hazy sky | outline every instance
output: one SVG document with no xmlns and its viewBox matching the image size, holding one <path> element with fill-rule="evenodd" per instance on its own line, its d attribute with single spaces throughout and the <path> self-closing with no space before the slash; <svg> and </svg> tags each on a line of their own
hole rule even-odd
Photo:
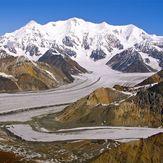
<svg viewBox="0 0 163 163">
<path fill-rule="evenodd" d="M 73 17 L 77 17 L 86 20 L 99 23 L 105 21 L 110 24 L 116 25 L 133 24 L 137 25 L 138 27 L 143 28 L 146 32 L 155 34 L 163 36 L 163 0 L 0 0 L 0 35 L 1 35 L 7 32 L 11 32 L 25 25 L 29 20 L 34 20 L 41 24 L 48 23 L 46 22 L 67 19 Z"/>
</svg>

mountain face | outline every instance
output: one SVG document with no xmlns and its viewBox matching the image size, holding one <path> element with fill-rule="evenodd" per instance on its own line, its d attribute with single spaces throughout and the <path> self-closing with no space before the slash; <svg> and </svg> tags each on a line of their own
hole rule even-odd
<svg viewBox="0 0 163 163">
<path fill-rule="evenodd" d="M 104 152 L 99 156 L 91 161 L 89 162 L 94 163 L 104 163 L 102 162 L 111 163 L 135 163 L 139 162 L 144 163 L 153 163 L 153 162 L 157 163 L 161 163 L 163 158 L 162 156 L 163 154 L 163 134 L 161 133 L 150 137 L 146 139 L 142 139 L 135 141 L 134 141 L 127 143 L 123 143 L 118 146 L 108 150 Z"/>
<path fill-rule="evenodd" d="M 69 128 L 79 127 L 94 126 L 99 126 L 103 125 L 108 126 L 136 126 L 134 127 L 142 126 L 155 127 L 159 127 L 163 125 L 163 119 L 162 115 L 163 111 L 163 87 L 162 83 L 152 87 L 144 89 L 138 90 L 136 94 L 135 93 L 125 94 L 123 92 L 117 91 L 113 89 L 107 88 L 100 88 L 96 90 L 87 96 L 66 107 L 63 111 L 50 115 L 51 123 L 53 123 L 54 129 Z M 40 123 L 44 126 L 44 120 Z"/>
<path fill-rule="evenodd" d="M 105 112 L 108 112 L 104 109 L 101 108 L 105 107 L 104 108 L 110 104 L 115 103 L 128 97 L 124 94 L 117 91 L 113 91 L 112 89 L 106 88 L 100 88 L 96 90 L 89 95 L 77 101 L 63 110 L 62 112 L 58 113 L 55 119 L 57 122 L 57 123 L 66 127 L 66 125 L 67 123 L 67 126 L 76 127 L 88 125 L 88 126 L 99 125 L 103 123 L 108 114 Z"/>
<path fill-rule="evenodd" d="M 130 49 L 125 50 L 122 52 L 117 54 L 109 60 L 106 64 L 111 67 L 112 67 L 112 69 L 124 72 L 147 72 L 156 71 L 156 70 L 152 68 L 147 64 L 144 61 L 141 55 L 138 51 L 132 49 L 132 48 Z"/>
<path fill-rule="evenodd" d="M 36 61 L 45 54 L 48 50 L 53 49 L 58 53 L 66 55 L 74 59 L 78 60 L 80 65 L 80 60 L 87 60 L 91 59 L 97 62 L 100 60 L 105 59 L 113 69 L 124 72 L 128 72 L 130 68 L 129 66 L 134 66 L 132 72 L 145 72 L 159 70 L 163 67 L 162 63 L 163 59 L 163 37 L 148 34 L 141 29 L 133 25 L 120 26 L 116 26 L 110 25 L 104 22 L 99 24 L 95 24 L 90 22 L 87 22 L 81 19 L 76 18 L 72 18 L 64 21 L 50 22 L 44 25 L 40 25 L 34 21 L 29 22 L 28 24 L 12 33 L 7 33 L 0 37 L 0 50 L 7 51 L 10 55 L 17 56 L 24 55 L 31 59 Z M 126 53 L 125 58 L 130 60 L 129 63 L 123 61 L 123 65 L 119 68 L 116 66 L 112 66 L 116 59 L 110 59 L 118 54 L 120 60 L 123 59 L 123 55 L 120 56 L 121 53 Z M 127 50 L 131 48 L 136 49 L 132 51 Z M 134 65 L 134 60 L 138 64 L 136 65 Z M 137 67 L 138 65 L 142 68 L 139 69 Z"/>
<path fill-rule="evenodd" d="M 72 78 L 70 74 L 70 77 L 65 75 L 65 73 L 54 66 L 53 67 L 49 65 L 44 63 L 31 61 L 23 56 L 19 57 L 15 57 L 10 55 L 7 55 L 7 53 L 4 53 L 3 58 L 1 56 L 0 63 L 0 92 L 8 92 L 25 91 L 29 91 L 33 90 L 34 91 L 39 90 L 43 90 L 60 86 L 60 85 L 65 84 L 71 82 Z"/>
<path fill-rule="evenodd" d="M 153 72 L 162 69 L 163 67 L 162 62 L 163 64 L 163 53 L 162 49 L 159 48 L 159 46 L 153 45 L 150 43 L 145 42 L 143 43 L 136 44 L 132 47 L 127 49 L 122 51 L 123 52 L 118 53 L 114 56 L 106 63 L 107 65 L 112 67 L 112 69 L 124 72 Z"/>
<path fill-rule="evenodd" d="M 72 81 L 73 81 L 73 77 L 70 75 L 74 75 L 80 73 L 85 73 L 88 71 L 82 67 L 76 62 L 69 57 L 65 55 L 58 54 L 56 50 L 51 49 L 47 51 L 44 55 L 40 57 L 38 61 L 41 62 L 46 63 L 52 66 L 56 67 L 61 71 Z"/>
</svg>

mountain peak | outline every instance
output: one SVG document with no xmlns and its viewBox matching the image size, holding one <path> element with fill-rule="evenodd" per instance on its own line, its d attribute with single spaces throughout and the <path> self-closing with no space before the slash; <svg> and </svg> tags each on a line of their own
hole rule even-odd
<svg viewBox="0 0 163 163">
<path fill-rule="evenodd" d="M 30 21 L 25 25 L 31 27 L 38 25 L 39 25 L 36 21 L 32 20 Z"/>
<path fill-rule="evenodd" d="M 77 25 L 85 24 L 87 22 L 85 20 L 74 17 L 69 19 L 68 18 L 67 22 L 76 26 Z"/>
<path fill-rule="evenodd" d="M 83 21 L 85 22 L 83 19 L 75 17 L 71 17 L 73 18 L 69 18 L 68 21 L 80 22 L 80 21 L 84 22 Z"/>
<path fill-rule="evenodd" d="M 139 28 L 133 24 L 132 24 L 127 25 L 132 28 L 136 28 L 134 27 Z"/>
<path fill-rule="evenodd" d="M 144 30 L 140 28 L 133 24 L 129 24 L 124 26 L 128 29 L 127 30 L 133 31 L 134 30 L 142 31 Z"/>
</svg>

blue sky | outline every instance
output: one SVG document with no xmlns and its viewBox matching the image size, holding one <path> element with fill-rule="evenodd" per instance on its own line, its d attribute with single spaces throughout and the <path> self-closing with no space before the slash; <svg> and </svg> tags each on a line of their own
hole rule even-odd
<svg viewBox="0 0 163 163">
<path fill-rule="evenodd" d="M 77 17 L 90 21 L 99 23 L 105 21 L 110 24 L 117 25 L 130 24 L 134 24 L 143 29 L 149 33 L 152 33 L 163 36 L 163 0 L 0 0 L 0 35 L 1 35 L 7 32 L 11 32 L 17 29 L 26 24 L 29 20 L 34 20 L 41 24 L 48 23 L 46 22 L 66 19 L 73 17 Z"/>
</svg>

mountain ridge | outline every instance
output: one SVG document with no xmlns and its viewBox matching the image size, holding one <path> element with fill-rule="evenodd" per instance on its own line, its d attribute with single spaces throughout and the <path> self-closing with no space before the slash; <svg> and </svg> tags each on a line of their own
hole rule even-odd
<svg viewBox="0 0 163 163">
<path fill-rule="evenodd" d="M 90 22 L 77 18 L 69 18 L 71 19 L 61 21 L 51 22 L 42 25 L 33 20 L 28 23 L 23 27 L 11 33 L 7 33 L 0 37 L 0 49 L 6 51 L 12 55 L 24 55 L 32 60 L 36 61 L 50 49 L 54 49 L 60 54 L 65 54 L 69 56 L 75 60 L 78 60 L 80 65 L 80 59 L 91 60 L 98 61 L 102 59 L 107 59 L 106 63 L 113 57 L 121 51 L 131 48 L 135 49 L 141 52 L 145 53 L 145 55 L 140 53 L 141 58 L 144 61 L 139 64 L 146 64 L 148 68 L 149 61 L 151 63 L 155 62 L 157 64 L 157 70 L 160 70 L 163 66 L 161 63 L 163 59 L 163 36 L 150 35 L 143 30 L 139 28 L 132 24 L 119 26 L 110 25 L 105 22 L 99 23 L 94 23 Z M 149 72 L 155 70 L 156 65 L 153 68 L 153 64 L 150 64 Z M 118 70 L 119 72 L 124 70 Z M 128 67 L 128 65 L 125 66 Z"/>
</svg>

